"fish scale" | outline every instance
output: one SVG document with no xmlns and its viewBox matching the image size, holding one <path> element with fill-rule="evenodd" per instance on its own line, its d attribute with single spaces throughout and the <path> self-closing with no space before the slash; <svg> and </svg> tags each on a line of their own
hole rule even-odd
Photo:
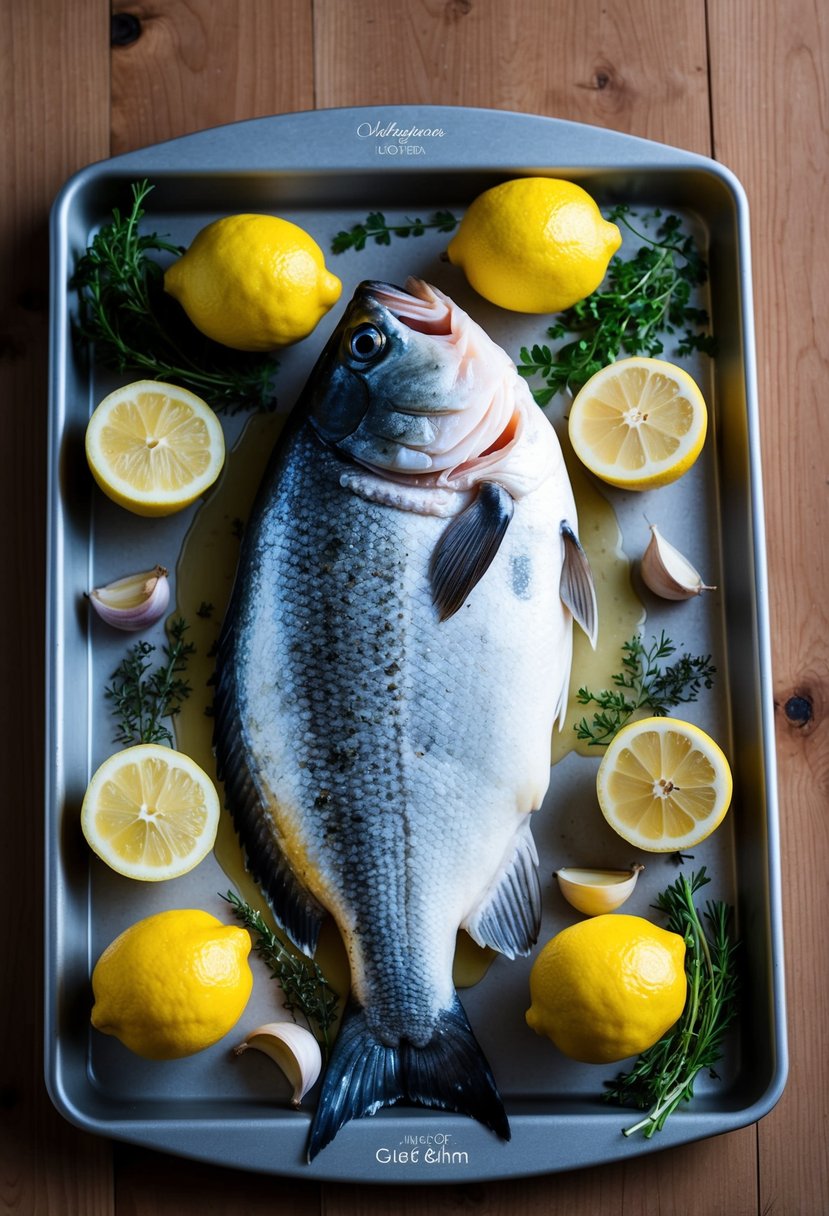
<svg viewBox="0 0 829 1216">
<path fill-rule="evenodd" d="M 446 521 L 399 512 L 357 498 L 339 486 L 340 462 L 305 430 L 287 461 L 290 476 L 276 475 L 250 561 L 257 576 L 250 580 L 238 621 L 239 633 L 251 632 L 238 676 L 263 698 L 249 693 L 241 711 L 250 718 L 250 740 L 269 799 L 287 809 L 290 799 L 307 834 L 300 876 L 335 914 L 360 965 L 354 969 L 355 991 L 385 1039 L 427 1037 L 451 992 L 451 959 L 457 930 L 484 875 L 491 873 L 494 839 L 506 850 L 522 816 L 539 805 L 535 798 L 516 799 L 508 777 L 530 749 L 521 738 L 528 725 L 498 714 L 499 694 L 523 672 L 527 709 L 549 700 L 553 631 L 533 629 L 540 654 L 520 663 L 520 621 L 510 622 L 514 645 L 503 637 L 496 604 L 510 575 L 511 551 L 523 549 L 517 527 L 490 572 L 491 581 L 457 618 L 439 625 L 428 592 L 428 559 Z M 547 594 L 525 602 L 509 589 L 514 608 L 536 616 L 540 598 L 553 620 L 557 591 L 548 580 Z M 275 737 L 302 739 L 302 759 L 287 772 L 284 753 L 274 750 Z M 431 984 L 426 1020 L 412 1011 L 424 1007 L 417 976 L 426 973 Z M 552 708 L 548 706 L 538 733 L 550 739 Z M 466 881 L 457 881 L 458 849 L 466 854 Z M 430 822 L 445 815 L 449 804 L 454 818 L 430 833 Z M 377 849 L 387 861 L 378 884 Z M 537 781 L 539 801 L 549 772 Z M 491 653 L 495 642 L 502 653 L 496 664 Z M 256 677 L 265 668 L 273 681 Z"/>
<path fill-rule="evenodd" d="M 557 708 L 566 694 L 571 650 L 571 615 L 560 596 L 569 543 L 560 522 L 575 519 L 572 495 L 553 432 L 539 414 L 529 413 L 521 435 L 542 473 L 532 493 L 516 491 L 507 529 L 446 620 L 436 607 L 432 582 L 434 555 L 453 527 L 453 519 L 402 503 L 371 474 L 365 490 L 351 458 L 321 437 L 313 391 L 332 376 L 332 353 L 348 330 L 349 313 L 324 354 L 266 475 L 249 523 L 219 648 L 216 705 L 216 758 L 249 867 L 271 901 L 276 917 L 300 948 L 313 952 L 321 919 L 331 914 L 343 935 L 351 968 L 351 995 L 325 1079 L 311 1138 L 311 1155 L 331 1139 L 342 1123 L 400 1099 L 469 1112 L 505 1137 L 509 1129 L 496 1086 L 453 988 L 452 966 L 458 928 L 510 955 L 527 952 L 538 928 L 538 884 L 528 817 L 540 805 L 549 781 L 549 743 Z M 331 398 L 336 427 L 355 423 L 346 390 Z M 435 340 L 415 333 L 422 369 Z M 453 508 L 456 520 L 477 501 L 467 492 Z M 384 434 L 375 450 L 397 462 Z M 371 432 L 359 439 L 361 452 L 373 449 Z M 487 519 L 498 521 L 499 501 L 493 498 Z"/>
</svg>

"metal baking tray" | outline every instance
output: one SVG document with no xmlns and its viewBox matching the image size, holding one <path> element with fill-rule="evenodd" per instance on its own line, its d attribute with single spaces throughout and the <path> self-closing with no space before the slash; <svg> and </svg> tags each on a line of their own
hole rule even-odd
<svg viewBox="0 0 829 1216">
<path fill-rule="evenodd" d="M 256 120 L 195 134 L 93 165 L 69 180 L 52 212 L 46 763 L 46 1083 L 63 1116 L 88 1131 L 234 1167 L 317 1179 L 428 1183 L 538 1174 L 625 1158 L 738 1128 L 765 1115 L 781 1094 L 787 1069 L 781 943 L 778 826 L 747 207 L 741 186 L 723 166 L 697 155 L 608 131 L 546 118 L 493 111 L 429 107 L 382 107 L 311 112 Z M 648 540 L 648 521 L 658 521 L 719 590 L 685 605 L 668 605 L 646 595 L 645 637 L 663 628 L 692 653 L 711 653 L 718 669 L 716 687 L 683 713 L 722 740 L 734 770 L 735 799 L 724 825 L 695 852 L 689 869 L 705 863 L 714 880 L 706 893 L 733 901 L 742 944 L 742 1012 L 716 1079 L 700 1075 L 695 1096 L 650 1140 L 620 1134 L 638 1115 L 600 1101 L 603 1085 L 619 1068 L 572 1064 L 524 1025 L 530 961 L 497 961 L 482 982 L 462 994 L 477 1036 L 490 1059 L 510 1116 L 513 1140 L 503 1144 L 470 1119 L 400 1106 L 348 1125 L 310 1166 L 303 1160 L 310 1113 L 291 1111 L 278 1070 L 230 1058 L 229 1039 L 190 1059 L 164 1064 L 142 1061 L 89 1027 L 91 969 L 104 946 L 128 924 L 161 908 L 198 906 L 230 919 L 217 894 L 230 884 L 212 856 L 189 875 L 165 884 L 139 884 L 111 874 L 88 852 L 79 830 L 79 809 L 90 773 L 115 746 L 103 689 L 130 640 L 89 619 L 84 591 L 159 559 L 172 568 L 196 508 L 160 521 L 128 517 L 94 489 L 84 461 L 83 438 L 90 411 L 118 379 L 89 368 L 72 342 L 73 295 L 67 287 L 75 259 L 114 206 L 128 206 L 130 183 L 148 177 L 154 184 L 144 225 L 185 245 L 210 218 L 238 211 L 272 211 L 303 224 L 326 250 L 334 233 L 379 208 L 394 218 L 449 207 L 458 212 L 483 189 L 505 178 L 536 173 L 570 178 L 585 186 L 604 208 L 618 202 L 676 210 L 693 226 L 710 266 L 707 300 L 720 350 L 690 366 L 708 399 L 712 423 L 702 459 L 674 486 L 641 495 L 610 492 L 626 551 L 635 558 Z M 535 822 L 545 902 L 542 942 L 576 917 L 555 891 L 552 870 L 562 864 L 628 865 L 631 851 L 601 823 L 595 804 L 595 759 L 570 755 L 554 768 L 550 794 Z M 344 281 L 343 304 L 358 280 L 419 274 L 447 290 L 511 351 L 543 338 L 546 318 L 496 316 L 438 256 L 446 239 L 429 235 L 327 260 Z M 338 305 L 307 341 L 285 354 L 277 382 L 281 406 L 288 408 L 340 311 Z M 647 916 L 653 896 L 676 876 L 664 857 L 653 856 L 626 910 Z M 244 1027 L 278 1015 L 278 990 L 259 969 Z M 227 418 L 229 440 L 239 434 L 240 419 Z"/>
</svg>

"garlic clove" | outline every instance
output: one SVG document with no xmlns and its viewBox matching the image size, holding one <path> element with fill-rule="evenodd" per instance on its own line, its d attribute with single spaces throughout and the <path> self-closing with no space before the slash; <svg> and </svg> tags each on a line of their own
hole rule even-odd
<svg viewBox="0 0 829 1216">
<path fill-rule="evenodd" d="M 590 916 L 611 912 L 622 905 L 631 895 L 635 887 L 639 874 L 645 867 L 638 863 L 626 871 L 565 867 L 555 872 L 563 897 L 576 909 Z"/>
<path fill-rule="evenodd" d="M 298 1109 L 302 1099 L 318 1078 L 322 1067 L 322 1058 L 319 1045 L 313 1034 L 304 1027 L 292 1022 L 280 1022 L 262 1025 L 250 1033 L 243 1043 L 234 1048 L 234 1054 L 239 1055 L 249 1049 L 255 1049 L 269 1056 L 282 1070 L 293 1089 L 291 1105 Z"/>
<path fill-rule="evenodd" d="M 665 539 L 655 525 L 650 525 L 652 536 L 640 564 L 642 578 L 651 591 L 663 598 L 671 600 L 685 600 L 698 595 L 703 591 L 717 589 L 704 584 L 699 573 L 677 548 Z"/>
<path fill-rule="evenodd" d="M 130 575 L 93 590 L 88 598 L 96 612 L 107 624 L 125 631 L 136 631 L 150 627 L 162 617 L 168 608 L 170 597 L 168 571 L 158 564 L 153 569 Z"/>
</svg>

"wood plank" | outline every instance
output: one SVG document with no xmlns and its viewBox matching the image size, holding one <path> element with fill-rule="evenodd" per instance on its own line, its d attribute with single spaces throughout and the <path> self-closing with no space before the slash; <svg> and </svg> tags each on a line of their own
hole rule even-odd
<svg viewBox="0 0 829 1216">
<path fill-rule="evenodd" d="M 314 7 L 316 96 L 319 107 L 346 105 L 440 104 L 490 107 L 551 115 L 620 130 L 707 153 L 709 146 L 704 0 L 583 0 L 579 4 L 552 3 L 548 0 L 473 0 L 414 0 L 391 11 L 385 0 L 367 0 L 359 5 L 359 20 L 349 0 L 317 0 Z"/>
<path fill-rule="evenodd" d="M 748 1128 L 731 1135 L 657 1153 L 646 1160 L 638 1158 L 605 1167 L 510 1181 L 430 1187 L 402 1186 L 362 1187 L 352 1186 L 324 1187 L 324 1216 L 382 1216 L 391 1211 L 401 1216 L 454 1216 L 460 1210 L 473 1210 L 489 1216 L 602 1216 L 651 1216 L 655 1213 L 688 1216 L 692 1211 L 704 1216 L 755 1216 L 758 1212 L 754 1145 L 755 1128 Z"/>
<path fill-rule="evenodd" d="M 41 0 L 0 3 L 0 160 L 4 167 L 4 188 L 0 195 L 0 472 L 0 513 L 5 571 L 13 574 L 16 589 L 0 601 L 0 689 L 4 824 L 0 874 L 4 903 L 0 989 L 4 995 L 0 1012 L 0 1204 L 4 1212 L 45 1216 L 76 1212 L 104 1216 L 112 1211 L 110 1152 L 107 1142 L 75 1131 L 54 1111 L 44 1088 L 42 1056 L 42 964 L 43 648 L 45 469 L 48 342 L 48 210 L 63 180 L 87 163 L 108 154 L 108 5 L 105 0 L 80 0 L 70 7 Z"/>
<path fill-rule="evenodd" d="M 140 33 L 135 41 L 112 50 L 112 150 L 115 154 L 219 124 L 270 114 L 314 107 L 311 29 L 311 0 L 224 0 L 220 5 L 207 0 L 114 0 L 113 13 L 138 21 Z"/>
<path fill-rule="evenodd" d="M 115 1151 L 117 1216 L 192 1216 L 276 1216 L 279 1212 L 295 1216 L 316 1216 L 320 1211 L 320 1189 L 318 1183 L 239 1172 L 120 1144 Z"/>
<path fill-rule="evenodd" d="M 542 0 L 518 0 L 507 8 L 493 0 L 419 0 L 395 11 L 392 21 L 380 0 L 364 0 L 357 22 L 351 6 L 341 0 L 316 0 L 314 12 L 317 105 L 455 104 L 488 106 L 547 114 L 624 131 L 711 154 L 704 3 L 586 0 L 580 5 L 551 4 Z M 630 1162 L 546 1179 L 497 1184 L 471 1190 L 484 1210 L 534 1216 L 548 1211 L 554 1193 L 556 1210 L 573 1214 L 658 1212 L 685 1216 L 689 1195 L 698 1194 L 700 1176 L 710 1180 L 705 1212 L 748 1214 L 756 1210 L 756 1133 L 750 1127 L 729 1136 Z M 459 1204 L 455 1188 L 421 1191 L 414 1187 L 376 1190 L 325 1186 L 324 1196 L 326 1216 L 359 1216 L 400 1206 L 408 1213 L 452 1211 Z"/>
<path fill-rule="evenodd" d="M 113 13 L 138 20 L 141 34 L 134 42 L 112 48 L 111 145 L 114 154 L 222 123 L 313 107 L 311 0 L 238 0 L 216 4 L 208 0 L 115 0 Z M 310 1216 L 320 1208 L 318 1184 L 271 1179 L 208 1166 L 121 1144 L 116 1149 L 116 1210 L 119 1216 L 179 1216 L 184 1212 L 237 1213 L 242 1196 L 244 1211 L 251 1216 L 280 1209 Z"/>
<path fill-rule="evenodd" d="M 825 1016 L 829 995 L 823 918 L 829 857 L 826 804 L 829 769 L 829 676 L 826 639 L 829 622 L 829 562 L 825 534 L 829 440 L 825 399 L 829 360 L 824 321 L 829 309 L 829 258 L 824 228 L 829 175 L 829 110 L 829 9 L 813 0 L 791 0 L 783 6 L 753 4 L 750 0 L 709 0 L 715 152 L 744 181 L 751 208 L 762 437 L 768 540 L 781 815 L 784 918 L 791 1067 L 787 1089 L 775 1111 L 759 1124 L 761 1210 L 778 1214 L 825 1211 L 829 1185 L 829 1156 L 823 1131 L 829 1118 L 829 1069 L 825 1044 Z M 802 726 L 787 719 L 785 706 L 795 694 L 811 704 L 812 718 Z"/>
</svg>

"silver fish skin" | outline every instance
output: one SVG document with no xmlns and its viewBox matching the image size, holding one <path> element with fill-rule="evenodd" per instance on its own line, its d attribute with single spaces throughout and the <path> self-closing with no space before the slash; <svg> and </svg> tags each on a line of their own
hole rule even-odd
<svg viewBox="0 0 829 1216">
<path fill-rule="evenodd" d="M 567 698 L 574 612 L 592 629 L 592 588 L 577 540 L 575 506 L 555 435 L 503 353 L 450 300 L 414 280 L 403 291 L 380 284 L 362 285 L 318 363 L 264 481 L 245 538 L 218 655 L 215 742 L 220 773 L 248 865 L 283 928 L 299 947 L 312 955 L 323 918 L 332 915 L 344 939 L 351 967 L 351 996 L 325 1077 L 309 1140 L 309 1159 L 348 1121 L 400 1101 L 469 1113 L 506 1139 L 510 1129 L 496 1085 L 453 987 L 452 964 L 458 928 L 511 957 L 529 951 L 539 931 L 540 897 L 530 822 L 548 787 L 550 734 Z M 450 582 L 455 565 L 463 570 L 451 612 L 436 607 L 435 564 L 442 545 Z M 480 394 L 507 397 L 482 410 Z"/>
</svg>

